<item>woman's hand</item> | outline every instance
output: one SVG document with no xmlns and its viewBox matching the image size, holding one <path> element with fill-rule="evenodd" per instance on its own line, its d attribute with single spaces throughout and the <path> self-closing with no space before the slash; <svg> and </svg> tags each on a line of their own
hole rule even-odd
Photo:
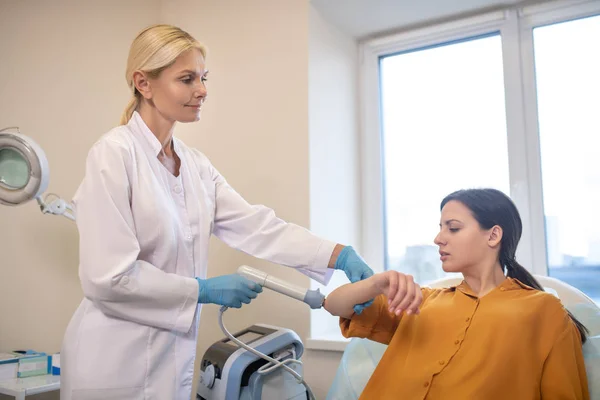
<svg viewBox="0 0 600 400">
<path fill-rule="evenodd" d="M 377 274 L 372 278 L 375 279 L 375 285 L 380 292 L 384 294 L 388 298 L 389 312 L 399 315 L 404 311 L 408 314 L 420 314 L 419 307 L 423 299 L 421 289 L 419 285 L 415 283 L 411 275 L 406 275 L 396 271 L 391 270 L 383 273 Z"/>
</svg>

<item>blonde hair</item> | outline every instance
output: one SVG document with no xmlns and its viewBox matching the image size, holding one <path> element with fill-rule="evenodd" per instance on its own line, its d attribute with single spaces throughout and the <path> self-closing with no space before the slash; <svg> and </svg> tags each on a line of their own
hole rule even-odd
<svg viewBox="0 0 600 400">
<path fill-rule="evenodd" d="M 152 78 L 158 77 L 161 72 L 175 62 L 179 55 L 188 50 L 194 48 L 198 49 L 205 58 L 206 56 L 206 48 L 188 33 L 177 27 L 164 24 L 148 26 L 137 35 L 132 44 L 129 53 L 125 77 L 128 85 L 132 93 L 132 98 L 121 117 L 120 124 L 123 125 L 127 124 L 133 113 L 138 107 L 140 103 L 140 95 L 135 86 L 133 79 L 134 72 L 138 71 L 142 71 Z"/>
</svg>

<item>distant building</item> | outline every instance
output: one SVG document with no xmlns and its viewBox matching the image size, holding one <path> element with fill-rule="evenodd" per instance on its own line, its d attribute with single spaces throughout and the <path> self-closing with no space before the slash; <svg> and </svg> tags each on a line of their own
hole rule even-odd
<svg viewBox="0 0 600 400">
<path fill-rule="evenodd" d="M 589 251 L 588 256 L 586 260 L 586 264 L 591 265 L 600 265 L 600 241 L 596 240 L 594 240 L 589 242 Z"/>
</svg>

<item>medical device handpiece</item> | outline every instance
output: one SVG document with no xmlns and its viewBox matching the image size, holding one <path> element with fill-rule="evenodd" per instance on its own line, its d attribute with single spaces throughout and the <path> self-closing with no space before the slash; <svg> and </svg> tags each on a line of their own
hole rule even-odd
<svg viewBox="0 0 600 400">
<path fill-rule="evenodd" d="M 317 309 L 322 307 L 325 297 L 319 290 L 310 290 L 294 285 L 275 277 L 271 276 L 264 272 L 245 265 L 243 265 L 238 268 L 237 273 L 262 286 L 306 303 L 313 309 Z"/>
</svg>

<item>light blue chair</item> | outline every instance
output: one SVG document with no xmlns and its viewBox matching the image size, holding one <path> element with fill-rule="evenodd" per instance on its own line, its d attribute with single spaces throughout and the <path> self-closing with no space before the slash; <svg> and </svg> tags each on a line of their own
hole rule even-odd
<svg viewBox="0 0 600 400">
<path fill-rule="evenodd" d="M 581 291 L 563 282 L 553 278 L 542 276 L 535 277 L 545 289 L 560 298 L 565 307 L 579 319 L 589 330 L 590 334 L 586 343 L 583 348 L 591 399 L 600 400 L 600 307 Z M 388 346 L 365 339 L 353 338 L 346 347 L 339 366 L 332 386 L 326 400 L 357 400 L 359 397 L 387 347 Z M 463 278 L 445 278 L 433 282 L 427 285 L 433 288 L 438 288 L 454 286 L 461 282 Z"/>
</svg>

